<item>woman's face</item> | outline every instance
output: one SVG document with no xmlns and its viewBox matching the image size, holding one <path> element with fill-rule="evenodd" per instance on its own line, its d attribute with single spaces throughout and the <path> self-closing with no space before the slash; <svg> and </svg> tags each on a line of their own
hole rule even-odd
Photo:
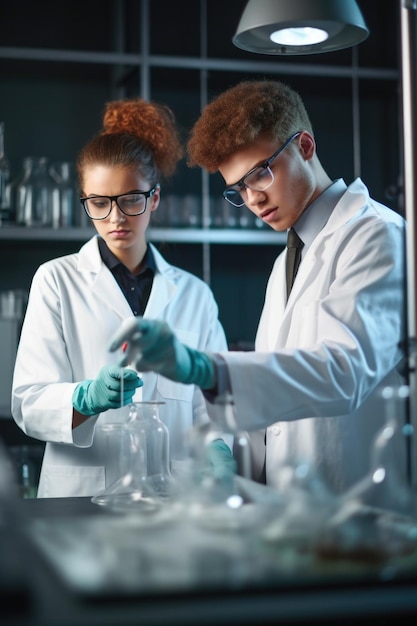
<svg viewBox="0 0 417 626">
<path fill-rule="evenodd" d="M 104 219 L 92 221 L 98 233 L 102 237 L 113 254 L 123 262 L 127 259 L 131 260 L 126 265 L 130 266 L 141 261 L 146 250 L 146 239 L 145 234 L 150 220 L 151 212 L 156 210 L 159 204 L 160 196 L 159 186 L 147 201 L 145 212 L 137 216 L 128 216 L 122 213 L 117 204 L 113 200 L 110 215 Z M 85 170 L 83 180 L 84 184 L 82 192 L 84 196 L 114 196 L 128 193 L 134 191 L 149 191 L 152 185 L 136 170 L 123 166 L 111 166 L 98 165 L 89 167 Z"/>
</svg>

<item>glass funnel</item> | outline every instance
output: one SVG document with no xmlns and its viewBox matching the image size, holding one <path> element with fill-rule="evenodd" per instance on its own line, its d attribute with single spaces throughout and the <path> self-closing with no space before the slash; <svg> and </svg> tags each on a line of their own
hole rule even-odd
<svg viewBox="0 0 417 626">
<path fill-rule="evenodd" d="M 121 467 L 126 469 L 124 474 L 104 490 L 92 497 L 92 502 L 107 507 L 112 510 L 120 512 L 136 512 L 148 514 L 160 511 L 165 500 L 173 493 L 174 483 L 169 467 L 169 434 L 166 427 L 159 418 L 159 406 L 163 403 L 153 402 L 137 402 L 129 405 L 129 417 L 127 422 L 120 425 L 114 430 L 114 434 L 120 436 Z"/>
</svg>

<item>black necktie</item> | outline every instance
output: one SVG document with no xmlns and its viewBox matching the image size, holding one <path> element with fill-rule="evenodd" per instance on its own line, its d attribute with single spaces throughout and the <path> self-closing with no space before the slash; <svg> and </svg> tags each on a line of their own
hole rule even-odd
<svg viewBox="0 0 417 626">
<path fill-rule="evenodd" d="M 301 250 L 304 244 L 292 227 L 288 232 L 287 241 L 286 273 L 287 289 L 287 299 L 288 299 L 301 259 Z"/>
</svg>

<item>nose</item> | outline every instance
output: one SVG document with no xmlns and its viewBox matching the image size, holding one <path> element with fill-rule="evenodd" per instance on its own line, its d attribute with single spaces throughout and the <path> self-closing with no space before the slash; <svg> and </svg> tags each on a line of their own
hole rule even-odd
<svg viewBox="0 0 417 626">
<path fill-rule="evenodd" d="M 264 202 L 266 198 L 266 194 L 265 191 L 259 191 L 251 189 L 248 187 L 245 188 L 245 193 L 246 197 L 245 202 L 246 205 L 256 205 L 260 204 Z"/>
<path fill-rule="evenodd" d="M 118 205 L 116 201 L 117 200 L 112 200 L 111 205 L 111 209 L 109 217 L 111 223 L 118 223 L 123 222 L 126 220 L 126 216 L 123 214 Z"/>
</svg>

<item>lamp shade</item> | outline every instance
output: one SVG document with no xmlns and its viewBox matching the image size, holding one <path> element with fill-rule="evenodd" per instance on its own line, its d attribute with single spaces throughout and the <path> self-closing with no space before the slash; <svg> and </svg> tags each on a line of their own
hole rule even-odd
<svg viewBox="0 0 417 626">
<path fill-rule="evenodd" d="M 323 53 L 342 49 L 353 46 L 367 38 L 369 32 L 357 3 L 353 0 L 248 0 L 232 42 L 237 47 L 251 52 L 274 55 L 293 55 Z"/>
</svg>

